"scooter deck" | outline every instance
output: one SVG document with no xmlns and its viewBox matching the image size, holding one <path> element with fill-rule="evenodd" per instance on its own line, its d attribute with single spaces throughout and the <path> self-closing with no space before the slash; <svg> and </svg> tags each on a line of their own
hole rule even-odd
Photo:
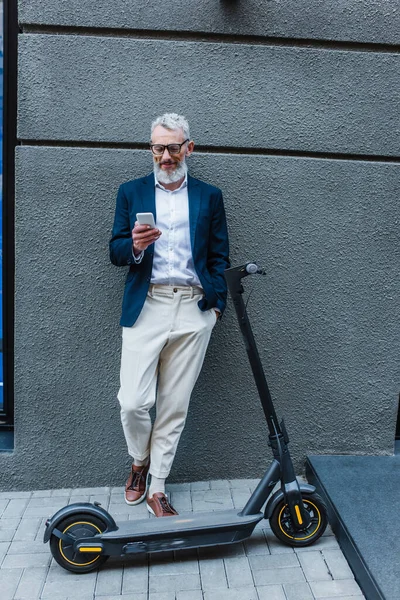
<svg viewBox="0 0 400 600">
<path fill-rule="evenodd" d="M 237 542 L 250 537 L 256 525 L 265 516 L 261 512 L 254 515 L 240 516 L 239 511 L 234 509 L 226 511 L 216 511 L 212 513 L 183 513 L 177 516 L 154 519 L 143 519 L 135 521 L 116 522 L 117 530 L 106 532 L 96 537 L 103 547 L 104 554 L 113 555 L 135 554 L 145 552 L 154 552 L 223 544 Z M 88 544 L 93 543 L 92 537 Z M 86 542 L 82 540 L 83 546 Z"/>
</svg>

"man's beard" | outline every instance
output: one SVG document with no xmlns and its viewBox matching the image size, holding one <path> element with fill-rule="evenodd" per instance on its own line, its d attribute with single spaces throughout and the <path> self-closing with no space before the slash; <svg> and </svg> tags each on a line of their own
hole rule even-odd
<svg viewBox="0 0 400 600">
<path fill-rule="evenodd" d="M 156 178 L 160 183 L 165 184 L 175 183 L 186 176 L 187 171 L 187 167 L 186 162 L 184 157 L 181 162 L 180 160 L 176 167 L 173 171 L 166 171 L 162 169 L 159 163 L 154 162 L 154 171 Z"/>
</svg>

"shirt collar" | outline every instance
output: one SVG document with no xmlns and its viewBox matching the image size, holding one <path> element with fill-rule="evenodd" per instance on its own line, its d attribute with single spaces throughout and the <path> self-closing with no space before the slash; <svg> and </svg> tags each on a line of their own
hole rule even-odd
<svg viewBox="0 0 400 600">
<path fill-rule="evenodd" d="M 171 192 L 171 190 L 166 189 L 163 185 L 163 184 L 158 181 L 155 173 L 154 172 L 155 187 L 158 187 L 163 190 L 167 192 Z M 174 189 L 173 192 L 176 192 L 181 190 L 188 186 L 187 185 L 188 177 L 187 172 L 183 181 L 179 188 L 178 187 L 175 191 Z"/>
</svg>

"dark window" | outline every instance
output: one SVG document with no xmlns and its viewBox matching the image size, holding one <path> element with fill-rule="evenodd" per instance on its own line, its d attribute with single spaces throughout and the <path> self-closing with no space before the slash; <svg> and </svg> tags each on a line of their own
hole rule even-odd
<svg viewBox="0 0 400 600">
<path fill-rule="evenodd" d="M 17 56 L 17 3 L 13 0 L 0 0 L 1 18 L 1 85 L 1 134 L 2 140 L 0 161 L 2 178 L 1 201 L 1 235 L 0 242 L 1 272 L 0 309 L 1 313 L 0 382 L 0 429 L 10 429 L 13 423 L 13 380 L 14 344 L 13 334 L 14 316 L 14 186 L 15 175 L 14 156 L 16 142 L 16 114 L 17 100 L 16 96 Z"/>
</svg>

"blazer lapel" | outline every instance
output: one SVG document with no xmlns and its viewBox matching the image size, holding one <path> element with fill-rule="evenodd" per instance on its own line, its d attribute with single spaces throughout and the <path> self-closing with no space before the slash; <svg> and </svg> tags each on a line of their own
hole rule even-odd
<svg viewBox="0 0 400 600">
<path fill-rule="evenodd" d="M 156 213 L 155 190 L 155 183 L 154 174 L 152 173 L 143 179 L 142 182 L 140 199 L 142 207 L 140 211 L 139 210 L 136 212 L 152 212 L 156 222 Z"/>
<path fill-rule="evenodd" d="M 188 191 L 189 213 L 190 233 L 191 245 L 192 253 L 194 253 L 195 241 L 196 226 L 199 214 L 201 202 L 201 187 L 196 179 L 188 175 Z"/>
</svg>

